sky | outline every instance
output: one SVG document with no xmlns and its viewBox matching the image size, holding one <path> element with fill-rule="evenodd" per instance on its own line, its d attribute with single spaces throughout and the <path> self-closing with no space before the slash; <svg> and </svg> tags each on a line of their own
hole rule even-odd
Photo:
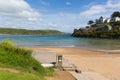
<svg viewBox="0 0 120 80">
<path fill-rule="evenodd" d="M 120 0 L 0 0 L 0 27 L 9 28 L 15 28 L 30 29 L 34 30 L 39 29 L 50 29 L 59 30 L 63 32 L 67 32 L 72 33 L 75 27 L 76 28 L 86 27 L 88 21 L 90 20 L 94 20 L 102 16 L 105 18 L 109 18 L 112 13 L 116 11 L 120 11 Z"/>
</svg>

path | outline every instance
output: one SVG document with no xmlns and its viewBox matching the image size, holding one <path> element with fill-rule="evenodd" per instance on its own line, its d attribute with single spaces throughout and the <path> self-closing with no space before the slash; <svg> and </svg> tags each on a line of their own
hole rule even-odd
<svg viewBox="0 0 120 80">
<path fill-rule="evenodd" d="M 20 73 L 20 71 L 15 69 L 9 68 L 4 68 L 0 67 L 0 70 L 5 71 L 7 71 L 16 73 Z"/>
<path fill-rule="evenodd" d="M 56 62 L 56 54 L 55 54 L 51 52 L 41 51 L 34 51 L 33 56 L 35 59 L 39 61 L 43 64 L 50 64 L 52 62 Z"/>
<path fill-rule="evenodd" d="M 86 72 L 78 73 L 71 71 L 73 72 L 69 72 L 78 80 L 110 80 L 102 76 L 97 73 L 93 72 Z"/>
<path fill-rule="evenodd" d="M 43 64 L 46 64 L 44 63 L 48 64 L 52 62 L 56 62 L 56 54 L 50 52 L 38 51 L 34 51 L 33 56 L 34 58 Z M 55 69 L 55 73 L 54 77 L 46 77 L 47 80 L 75 80 L 75 79 L 70 73 L 66 71 L 62 71 L 58 70 L 56 71 Z"/>
</svg>

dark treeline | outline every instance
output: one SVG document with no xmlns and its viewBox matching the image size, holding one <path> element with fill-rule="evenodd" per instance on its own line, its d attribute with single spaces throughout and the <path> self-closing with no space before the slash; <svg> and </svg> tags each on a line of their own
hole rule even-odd
<svg viewBox="0 0 120 80">
<path fill-rule="evenodd" d="M 96 31 L 86 32 L 75 29 L 73 34 L 72 35 L 72 36 L 77 37 L 81 37 L 94 38 L 109 38 L 116 39 L 120 39 L 120 30 L 116 30 L 106 31 Z"/>
</svg>

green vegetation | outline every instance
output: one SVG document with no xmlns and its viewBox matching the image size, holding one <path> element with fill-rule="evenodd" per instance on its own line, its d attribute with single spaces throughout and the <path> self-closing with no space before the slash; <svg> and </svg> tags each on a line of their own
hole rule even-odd
<svg viewBox="0 0 120 80">
<path fill-rule="evenodd" d="M 90 20 L 89 22 L 88 20 L 88 25 L 90 25 L 94 23 L 94 21 Z"/>
<path fill-rule="evenodd" d="M 116 12 L 114 12 L 111 16 L 112 18 L 116 17 L 120 17 L 120 12 L 118 11 Z"/>
<path fill-rule="evenodd" d="M 103 17 L 102 16 L 98 19 L 96 19 L 96 23 L 93 21 L 92 20 L 88 21 L 88 24 L 91 26 L 86 26 L 86 28 L 74 29 L 74 31 L 72 35 L 72 36 L 76 37 L 80 37 L 95 38 L 103 38 L 116 39 L 120 39 L 120 21 L 115 21 L 107 22 L 103 22 Z M 111 15 L 111 19 L 112 17 L 114 21 L 116 17 L 120 18 L 120 12 L 115 12 Z"/>
<path fill-rule="evenodd" d="M 90 31 L 92 32 L 82 31 L 82 32 L 78 30 L 75 29 L 73 34 L 71 34 L 75 37 L 81 37 L 94 38 L 109 38 L 116 39 L 120 39 L 120 30 L 104 31 Z"/>
<path fill-rule="evenodd" d="M 15 77 L 9 77 L 12 79 L 8 79 L 10 80 L 14 80 L 16 77 L 16 79 L 21 80 L 44 80 L 44 76 L 53 76 L 53 72 L 54 72 L 53 68 L 43 68 L 38 61 L 37 61 L 31 56 L 32 52 L 33 51 L 22 49 L 23 48 L 19 48 L 15 46 L 14 46 L 12 42 L 8 40 L 1 42 L 0 45 L 0 67 L 14 68 L 15 69 L 20 70 L 21 73 L 17 74 L 13 73 L 2 72 L 6 74 L 1 74 L 3 73 L 0 71 L 0 80 L 5 80 L 7 80 L 7 79 L 4 78 L 2 79 L 2 75 L 3 76 L 5 76 L 6 75 L 8 78 L 10 75 L 17 76 Z M 19 78 L 21 78 L 21 79 L 17 79 Z M 38 76 L 38 79 L 37 78 Z"/>
<path fill-rule="evenodd" d="M 0 80 L 45 80 L 44 77 L 41 76 L 40 78 L 39 76 L 29 73 L 16 73 L 5 71 L 0 71 Z"/>
<path fill-rule="evenodd" d="M 56 30 L 30 30 L 22 29 L 8 28 L 0 28 L 0 34 L 62 34 L 64 33 Z"/>
</svg>

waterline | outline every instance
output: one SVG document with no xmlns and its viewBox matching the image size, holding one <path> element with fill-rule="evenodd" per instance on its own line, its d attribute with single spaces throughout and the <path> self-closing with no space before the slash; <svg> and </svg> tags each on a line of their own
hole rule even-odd
<svg viewBox="0 0 120 80">
<path fill-rule="evenodd" d="M 98 39 L 82 38 L 75 38 L 73 37 L 69 34 L 64 34 L 62 35 L 0 35 L 0 39 L 1 41 L 7 39 L 9 39 L 13 41 L 16 45 L 24 47 L 48 47 L 46 46 L 53 47 L 65 47 L 78 48 L 76 47 L 81 48 L 87 48 L 99 50 L 120 50 L 120 40 L 116 40 L 102 39 Z"/>
</svg>

